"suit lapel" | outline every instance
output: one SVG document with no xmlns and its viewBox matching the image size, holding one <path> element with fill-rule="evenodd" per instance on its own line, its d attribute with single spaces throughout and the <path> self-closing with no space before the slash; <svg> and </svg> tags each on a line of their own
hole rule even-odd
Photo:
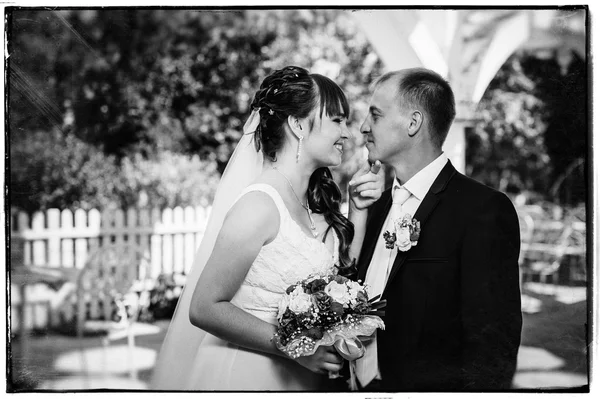
<svg viewBox="0 0 600 399">
<path fill-rule="evenodd" d="M 425 228 L 427 220 L 439 202 L 442 192 L 450 180 L 456 172 L 456 171 L 449 160 L 434 182 L 415 213 L 414 218 L 415 219 L 420 222 L 422 231 Z M 410 254 L 412 249 L 407 250 L 409 251 L 403 252 L 399 251 L 392 266 L 384 291 L 385 292 L 396 275 Z"/>
<path fill-rule="evenodd" d="M 361 252 L 357 266 L 358 272 L 358 279 L 365 281 L 366 273 L 371 260 L 382 228 L 392 203 L 391 188 L 383 192 L 382 196 L 377 203 L 373 205 L 373 212 L 372 217 L 368 224 Z"/>
</svg>

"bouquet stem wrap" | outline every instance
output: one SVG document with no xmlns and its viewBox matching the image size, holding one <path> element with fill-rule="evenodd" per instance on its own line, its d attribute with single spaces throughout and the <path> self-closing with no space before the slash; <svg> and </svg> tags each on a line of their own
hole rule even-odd
<svg viewBox="0 0 600 399">
<path fill-rule="evenodd" d="M 356 360 L 364 356 L 365 348 L 361 341 L 357 338 L 349 339 L 339 337 L 334 343 L 334 347 L 343 358 L 349 361 L 349 368 L 350 372 L 349 387 L 351 391 L 357 391 L 358 387 L 356 373 Z"/>
</svg>

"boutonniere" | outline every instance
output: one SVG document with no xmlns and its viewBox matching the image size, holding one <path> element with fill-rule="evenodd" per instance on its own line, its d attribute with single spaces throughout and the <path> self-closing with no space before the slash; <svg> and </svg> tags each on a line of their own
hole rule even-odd
<svg viewBox="0 0 600 399">
<path fill-rule="evenodd" d="M 383 237 L 386 243 L 386 249 L 393 249 L 397 247 L 399 251 L 408 251 L 412 246 L 416 246 L 420 235 L 420 222 L 413 218 L 408 213 L 402 217 L 394 220 L 394 231 L 392 232 L 387 230 L 383 233 Z"/>
</svg>

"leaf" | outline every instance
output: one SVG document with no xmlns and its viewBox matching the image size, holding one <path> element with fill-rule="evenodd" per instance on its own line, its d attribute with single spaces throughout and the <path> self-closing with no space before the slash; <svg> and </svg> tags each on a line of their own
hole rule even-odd
<svg viewBox="0 0 600 399">
<path fill-rule="evenodd" d="M 379 309 L 383 308 L 387 306 L 387 300 L 383 300 L 370 304 L 370 308 L 376 310 L 374 309 Z"/>
</svg>

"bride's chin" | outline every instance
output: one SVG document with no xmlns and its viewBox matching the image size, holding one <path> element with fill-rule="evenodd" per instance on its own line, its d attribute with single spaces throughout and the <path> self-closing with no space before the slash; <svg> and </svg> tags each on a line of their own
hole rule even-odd
<svg viewBox="0 0 600 399">
<path fill-rule="evenodd" d="M 343 158 L 343 154 L 337 152 L 333 158 L 332 156 L 333 165 L 331 166 L 339 166 L 342 162 Z"/>
</svg>

